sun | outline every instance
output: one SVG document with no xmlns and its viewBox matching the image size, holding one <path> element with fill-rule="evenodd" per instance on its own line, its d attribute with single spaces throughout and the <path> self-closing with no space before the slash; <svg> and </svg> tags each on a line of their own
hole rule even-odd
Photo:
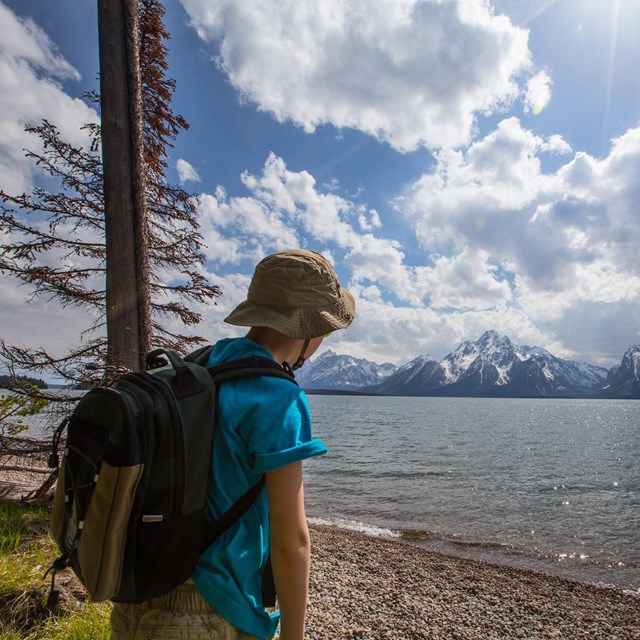
<svg viewBox="0 0 640 640">
<path fill-rule="evenodd" d="M 529 3 L 529 12 L 523 25 L 531 25 L 537 18 L 550 11 L 563 13 L 573 27 L 574 33 L 583 44 L 591 49 L 601 52 L 604 72 L 603 83 L 603 94 L 598 98 L 602 101 L 603 111 L 601 126 L 601 147 L 604 151 L 609 145 L 609 136 L 615 86 L 621 74 L 636 73 L 635 63 L 630 64 L 628 50 L 637 51 L 637 44 L 631 50 L 628 43 L 640 40 L 640 0 L 538 0 Z M 566 32 L 562 37 L 570 38 L 570 33 Z"/>
</svg>

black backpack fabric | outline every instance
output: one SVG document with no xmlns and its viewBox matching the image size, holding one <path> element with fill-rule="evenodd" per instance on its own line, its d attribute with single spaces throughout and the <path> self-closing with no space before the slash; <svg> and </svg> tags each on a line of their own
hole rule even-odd
<svg viewBox="0 0 640 640">
<path fill-rule="evenodd" d="M 58 438 L 66 427 L 66 444 L 60 465 L 51 518 L 51 533 L 63 555 L 53 564 L 52 592 L 56 572 L 70 565 L 95 602 L 110 599 L 116 602 L 140 602 L 167 592 L 190 577 L 201 552 L 241 517 L 253 503 L 264 486 L 265 478 L 251 488 L 213 525 L 204 521 L 205 498 L 210 469 L 218 386 L 227 380 L 259 375 L 276 376 L 294 381 L 293 373 L 267 358 L 253 357 L 205 368 L 212 347 L 205 347 L 184 358 L 169 350 L 155 350 L 148 355 L 148 370 L 124 374 L 112 388 L 94 388 L 81 398 L 67 422 L 61 425 Z M 56 466 L 55 454 L 51 463 Z"/>
</svg>

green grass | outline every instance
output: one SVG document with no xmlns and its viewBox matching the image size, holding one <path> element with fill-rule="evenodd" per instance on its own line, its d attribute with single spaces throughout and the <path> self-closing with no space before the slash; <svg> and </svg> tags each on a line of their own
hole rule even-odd
<svg viewBox="0 0 640 640">
<path fill-rule="evenodd" d="M 0 555 L 15 551 L 22 543 L 34 538 L 45 529 L 48 518 L 47 509 L 35 507 L 27 507 L 19 503 L 0 503 Z"/>
<path fill-rule="evenodd" d="M 110 603 L 91 604 L 87 602 L 81 586 L 68 570 L 57 576 L 56 585 L 61 593 L 60 605 L 52 612 L 45 607 L 51 579 L 42 577 L 58 554 L 57 549 L 47 531 L 49 516 L 48 509 L 17 503 L 0 503 L 0 640 L 106 640 L 110 637 L 109 626 Z"/>
</svg>

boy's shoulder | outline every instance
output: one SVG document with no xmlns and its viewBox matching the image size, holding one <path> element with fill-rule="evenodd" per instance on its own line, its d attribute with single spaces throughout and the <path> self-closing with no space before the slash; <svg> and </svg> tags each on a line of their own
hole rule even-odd
<svg viewBox="0 0 640 640">
<path fill-rule="evenodd" d="M 265 348 L 246 338 L 225 338 L 220 340 L 213 344 L 206 366 L 212 366 L 251 357 L 261 357 L 270 359 L 275 361 L 270 353 Z"/>
<path fill-rule="evenodd" d="M 294 378 L 280 377 L 272 375 L 257 375 L 230 381 L 230 386 L 243 393 L 250 393 L 257 402 L 275 402 L 284 404 L 301 401 L 306 405 L 306 398 L 303 389 L 296 384 Z M 256 343 L 245 338 L 225 338 L 214 344 L 206 366 L 209 367 L 227 364 L 253 357 L 265 358 L 274 363 L 276 362 L 268 351 Z"/>
</svg>

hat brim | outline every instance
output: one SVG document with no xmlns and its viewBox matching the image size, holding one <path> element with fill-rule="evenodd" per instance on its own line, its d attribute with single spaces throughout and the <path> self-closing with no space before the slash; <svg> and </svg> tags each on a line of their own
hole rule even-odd
<svg viewBox="0 0 640 640">
<path fill-rule="evenodd" d="M 264 305 L 260 305 L 247 301 L 241 303 L 225 318 L 225 322 L 236 326 L 253 327 L 269 327 L 289 337 L 300 339 L 309 339 L 325 335 L 330 332 L 347 328 L 353 321 L 355 314 L 355 302 L 352 296 L 346 289 L 340 288 L 338 297 L 334 302 L 331 309 L 327 310 L 326 305 L 322 308 L 281 308 Z"/>
</svg>

